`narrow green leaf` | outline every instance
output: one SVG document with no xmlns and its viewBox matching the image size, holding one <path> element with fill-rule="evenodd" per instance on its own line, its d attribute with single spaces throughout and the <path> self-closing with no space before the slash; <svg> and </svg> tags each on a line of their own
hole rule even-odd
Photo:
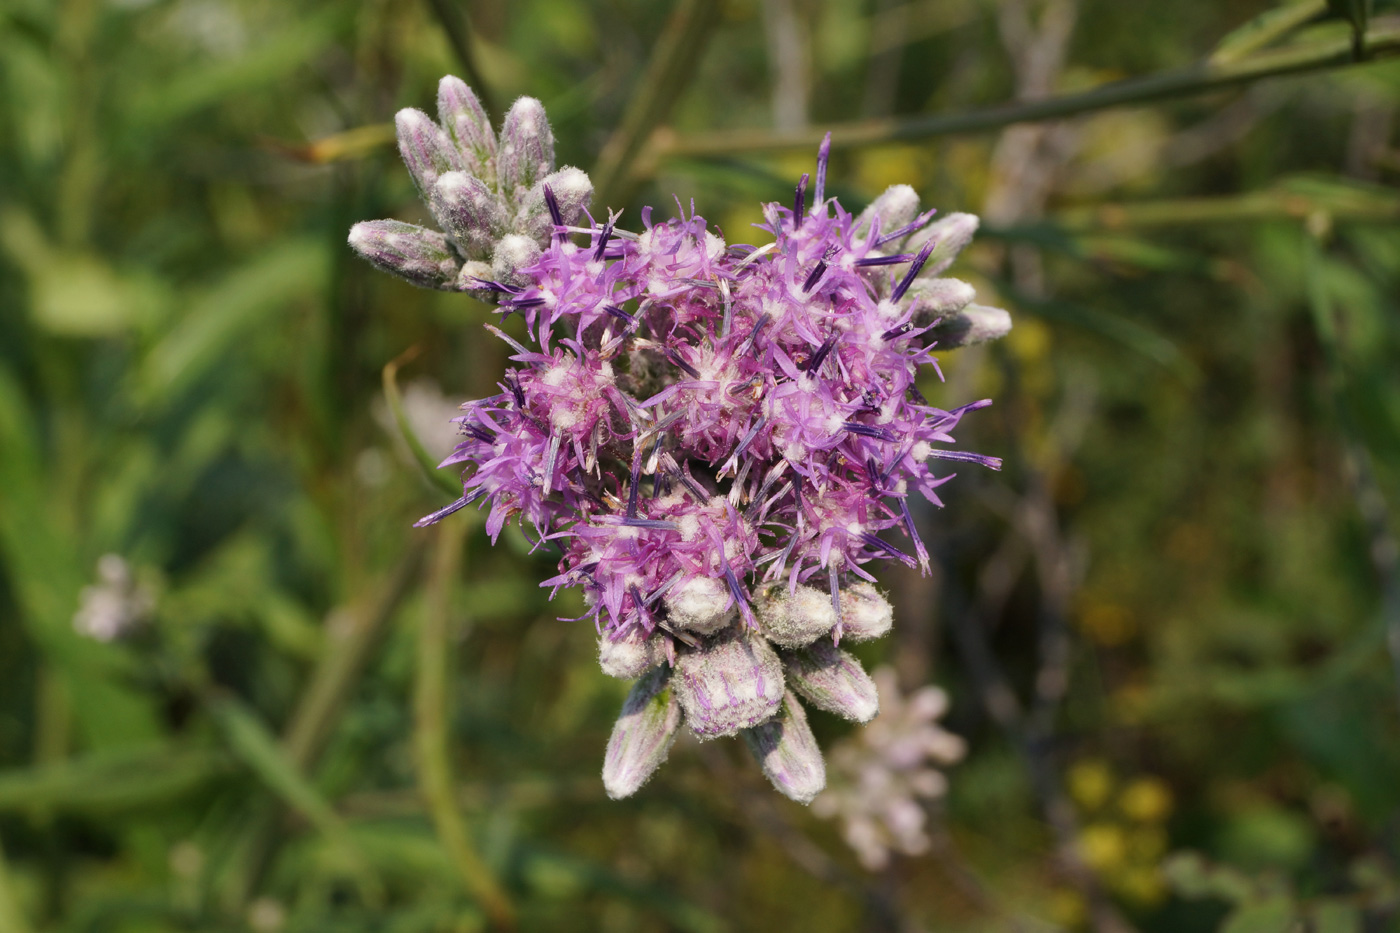
<svg viewBox="0 0 1400 933">
<path fill-rule="evenodd" d="M 226 754 L 208 749 L 183 748 L 163 743 L 115 752 L 100 753 L 17 771 L 0 772 L 0 812 L 26 810 L 37 807 L 63 812 L 101 815 L 167 805 L 174 799 L 200 788 L 212 780 L 231 771 L 233 763 Z"/>
<path fill-rule="evenodd" d="M 1238 61 L 1252 53 L 1271 44 L 1302 24 L 1325 13 L 1330 0 L 1294 0 L 1264 12 L 1231 31 L 1218 43 L 1208 59 L 1211 64 L 1226 64 Z"/>
<path fill-rule="evenodd" d="M 402 395 L 397 382 L 397 376 L 400 365 L 416 354 L 416 350 L 410 350 L 385 365 L 382 371 L 383 391 L 401 436 L 426 477 L 433 486 L 454 500 L 463 495 L 460 481 L 441 472 L 436 461 L 416 434 L 403 408 Z"/>
</svg>

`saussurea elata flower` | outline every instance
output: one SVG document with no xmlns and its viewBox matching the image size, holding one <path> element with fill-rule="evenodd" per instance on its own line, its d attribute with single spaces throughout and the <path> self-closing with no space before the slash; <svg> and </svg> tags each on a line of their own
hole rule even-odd
<svg viewBox="0 0 1400 933">
<path fill-rule="evenodd" d="M 539 547 L 557 550 L 560 571 L 543 585 L 581 588 L 600 635 L 600 662 L 609 675 L 639 678 L 616 726 L 603 769 L 612 796 L 632 794 L 660 764 L 683 721 L 701 738 L 743 734 L 769 778 L 787 795 L 807 803 L 822 789 L 825 771 L 802 702 L 864 722 L 879 710 L 874 683 L 840 643 L 884 635 L 893 615 L 866 565 L 887 559 L 928 570 L 929 559 L 908 505 L 915 494 L 941 505 L 937 492 L 961 462 L 999 469 L 999 460 L 950 447 L 961 418 L 990 400 L 941 409 L 922 397 L 916 383 L 923 367 L 938 368 L 931 351 L 1002 336 L 1011 326 L 1006 312 L 974 305 L 972 287 L 941 275 L 977 228 L 972 215 L 920 213 L 913 189 L 895 185 L 858 216 L 825 195 L 829 138 L 818 154 L 814 185 L 803 175 L 791 205 L 767 204 L 762 245 L 730 244 L 692 208 L 659 223 L 646 208 L 638 232 L 586 215 L 591 185 L 577 168 L 553 172 L 552 137 L 537 101 L 517 101 L 496 144 L 466 85 L 447 77 L 440 95 L 441 126 L 415 110 L 399 116 L 401 150 L 446 233 L 381 221 L 356 226 L 350 243 L 378 265 L 419 284 L 492 296 L 503 315 L 523 317 L 530 346 L 488 325 L 513 351 L 496 395 L 463 405 L 460 444 L 442 465 L 463 468 L 462 498 L 418 522 L 430 525 L 471 504 L 488 510 L 486 526 L 494 541 L 508 521 L 518 521 Z"/>
</svg>

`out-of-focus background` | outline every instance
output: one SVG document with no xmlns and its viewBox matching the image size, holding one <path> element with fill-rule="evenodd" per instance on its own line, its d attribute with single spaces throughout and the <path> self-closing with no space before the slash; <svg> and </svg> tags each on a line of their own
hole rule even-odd
<svg viewBox="0 0 1400 933">
<path fill-rule="evenodd" d="M 1400 556 L 1400 230 L 1399 27 L 1384 3 L 1051 0 L 7 0 L 0 21 L 0 931 L 467 931 L 517 923 L 527 930 L 1210 930 L 1345 933 L 1400 929 Z M 814 713 L 838 793 L 806 810 L 772 792 L 740 743 L 680 743 L 659 775 L 632 800 L 608 801 L 597 773 L 626 685 L 597 671 L 594 634 L 573 594 L 547 601 L 552 564 L 511 533 L 493 550 L 473 514 L 423 532 L 409 524 L 446 501 L 409 452 L 385 388 L 430 453 L 448 449 L 455 405 L 492 391 L 504 359 L 483 305 L 376 274 L 345 247 L 347 228 L 362 218 L 425 219 L 386 129 L 400 106 L 429 107 L 441 74 L 459 73 L 483 91 L 496 119 L 522 93 L 543 99 L 565 163 L 584 167 L 634 227 L 643 203 L 670 217 L 676 196 L 744 243 L 762 200 L 789 200 L 824 128 L 836 130 L 829 186 L 853 210 L 900 181 L 941 209 L 979 212 L 983 232 L 953 270 L 1015 316 L 1016 330 L 999 344 L 947 353 L 934 404 L 996 399 L 962 424 L 960 445 L 1006 459 L 1001 474 L 965 472 L 945 487 L 946 508 L 919 516 L 936 559 L 932 578 L 881 570 L 898 609 L 895 634 L 859 652 L 884 678 L 888 715 L 875 733 Z M 914 780 L 890 745 L 938 715 L 942 687 L 950 706 Z"/>
</svg>

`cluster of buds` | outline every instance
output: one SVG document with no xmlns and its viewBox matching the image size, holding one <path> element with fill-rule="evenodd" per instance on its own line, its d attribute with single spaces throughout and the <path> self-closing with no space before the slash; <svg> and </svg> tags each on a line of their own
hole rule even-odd
<svg viewBox="0 0 1400 933">
<path fill-rule="evenodd" d="M 363 221 L 352 228 L 348 243 L 362 256 L 381 269 L 420 286 L 443 290 L 484 292 L 491 282 L 523 283 L 522 270 L 534 264 L 549 241 L 557 219 L 571 224 L 581 217 L 592 194 L 592 184 L 584 171 L 567 166 L 555 172 L 554 139 L 541 102 L 528 97 L 517 100 L 506 116 L 498 138 L 479 99 L 462 80 L 448 75 L 438 84 L 438 122 L 419 109 L 403 109 L 395 116 L 399 150 L 421 197 L 441 227 L 442 232 L 394 220 Z"/>
<path fill-rule="evenodd" d="M 964 740 L 940 727 L 937 721 L 948 710 L 947 694 L 936 686 L 923 687 L 905 696 L 899 689 L 893 669 L 884 667 L 875 670 L 873 677 L 883 701 L 879 715 L 860 733 L 841 741 L 831 753 L 833 778 L 830 787 L 816 798 L 812 808 L 820 817 L 841 819 L 843 836 L 866 868 L 875 872 L 888 866 L 892 850 L 911 856 L 927 852 L 931 846 L 924 803 L 944 796 L 948 782 L 940 769 L 958 762 L 965 753 Z"/>
<path fill-rule="evenodd" d="M 518 160 L 525 112 L 536 141 L 551 138 L 537 102 L 521 100 L 510 111 L 495 158 L 500 192 L 515 191 L 517 231 L 488 244 L 496 228 L 478 222 L 464 230 L 443 196 L 448 154 L 484 153 L 489 128 L 465 85 L 444 79 L 443 132 L 400 114 L 400 137 L 406 160 L 450 236 L 440 279 L 401 268 L 368 248 L 359 224 L 350 240 L 374 262 L 419 284 L 488 290 L 503 314 L 523 317 L 530 347 L 487 325 L 514 350 L 498 394 L 463 406 L 462 441 L 442 466 L 464 465 L 462 498 L 418 522 L 426 526 L 478 501 L 491 506 L 485 527 L 494 539 L 512 518 L 534 531 L 537 547 L 558 549 L 559 573 L 544 586 L 580 586 L 600 636 L 600 664 L 608 675 L 637 679 L 615 727 L 604 762 L 604 786 L 614 798 L 634 793 L 662 762 L 683 722 L 700 739 L 741 735 L 774 785 L 791 798 L 809 803 L 825 785 L 825 768 L 802 703 L 864 723 L 878 712 L 877 686 L 840 643 L 878 637 L 890 629 L 893 613 L 864 566 L 877 558 L 929 567 L 908 503 L 915 492 L 938 504 L 939 462 L 1000 466 L 996 459 L 947 447 L 962 415 L 990 403 L 984 400 L 948 410 L 933 407 L 915 387 L 921 366 L 937 367 L 930 350 L 990 339 L 1010 330 L 1006 312 L 974 305 L 971 286 L 941 275 L 977 228 L 972 215 L 920 213 L 913 189 L 895 185 L 857 217 L 824 194 L 829 138 L 820 150 L 810 206 L 805 174 L 790 206 L 765 206 L 766 246 L 730 245 L 695 212 L 656 224 L 644 209 L 640 233 L 617 227 L 617 216 L 576 226 L 592 186 L 574 169 L 549 175 L 542 155 L 532 176 L 504 167 L 508 148 Z M 493 279 L 472 263 L 490 248 Z M 547 221 L 532 213 L 537 190 Z M 904 535 L 903 547 L 880 535 Z"/>
</svg>

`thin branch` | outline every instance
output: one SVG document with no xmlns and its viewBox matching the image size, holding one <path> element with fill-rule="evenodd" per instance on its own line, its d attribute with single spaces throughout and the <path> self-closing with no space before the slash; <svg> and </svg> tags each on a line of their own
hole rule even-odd
<svg viewBox="0 0 1400 933">
<path fill-rule="evenodd" d="M 0 933 L 28 933 L 31 929 L 20 908 L 2 847 L 0 847 Z"/>
<path fill-rule="evenodd" d="M 515 911 L 503 888 L 477 851 L 456 796 L 450 755 L 450 676 L 452 648 L 449 632 L 454 579 L 459 571 L 468 522 L 447 522 L 439 527 L 425 610 L 422 618 L 418 642 L 417 674 L 414 691 L 415 727 L 419 784 L 435 829 L 469 892 L 476 898 L 498 929 L 515 929 Z"/>
<path fill-rule="evenodd" d="M 831 130 L 833 148 L 851 148 L 891 142 L 995 130 L 1012 124 L 1054 120 L 1107 109 L 1204 94 L 1269 78 L 1342 68 L 1356 64 L 1351 36 L 1309 42 L 1254 54 L 1238 61 L 1202 63 L 1177 71 L 1114 82 L 1086 92 L 1017 103 L 958 114 L 875 119 L 782 133 L 761 130 L 741 130 L 690 137 L 659 133 L 652 143 L 654 158 L 720 158 L 750 152 L 816 148 L 827 130 Z M 1366 34 L 1367 62 L 1400 53 L 1400 16 L 1375 19 Z"/>
<path fill-rule="evenodd" d="M 607 205 L 625 197 L 634 165 L 652 131 L 669 117 L 672 108 L 691 79 L 719 16 L 720 4 L 712 0 L 679 0 L 654 46 L 653 53 L 617 128 L 602 149 L 592 176 L 597 193 L 597 203 Z"/>
<path fill-rule="evenodd" d="M 471 46 L 471 27 L 463 0 L 427 0 L 444 32 L 464 72 L 467 83 L 471 85 L 488 114 L 498 113 L 494 106 L 493 96 L 482 76 Z"/>
</svg>

